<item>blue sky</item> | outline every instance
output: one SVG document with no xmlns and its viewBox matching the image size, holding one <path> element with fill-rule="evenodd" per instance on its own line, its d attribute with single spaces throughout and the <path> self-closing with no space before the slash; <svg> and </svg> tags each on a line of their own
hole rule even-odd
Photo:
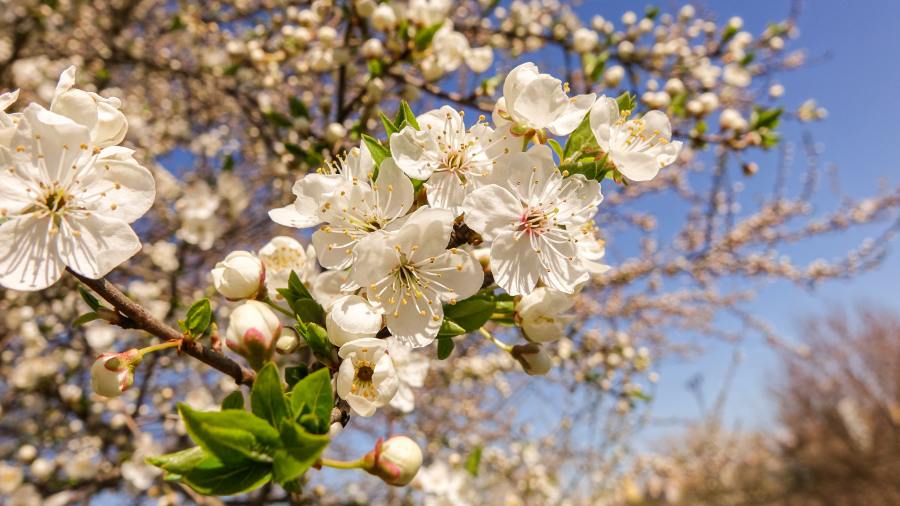
<svg viewBox="0 0 900 506">
<path fill-rule="evenodd" d="M 895 23 L 900 17 L 900 2 L 871 0 L 850 2 L 834 0 L 805 1 L 799 21 L 800 36 L 790 47 L 807 49 L 810 65 L 778 77 L 787 90 L 783 100 L 790 109 L 813 97 L 830 112 L 826 121 L 810 125 L 788 125 L 785 129 L 787 139 L 797 141 L 805 130 L 824 146 L 820 161 L 838 166 L 843 194 L 857 197 L 876 193 L 880 181 L 896 187 L 898 164 L 891 152 L 900 140 L 900 128 L 894 119 L 900 117 L 900 101 L 898 97 L 900 36 Z M 800 319 L 835 305 L 848 306 L 864 300 L 875 301 L 897 310 L 896 285 L 900 278 L 900 255 L 893 251 L 880 268 L 852 279 L 828 282 L 810 291 L 780 281 L 766 286 L 750 307 L 787 338 L 795 337 Z M 745 357 L 738 369 L 725 410 L 725 419 L 734 426 L 763 427 L 773 422 L 773 410 L 765 395 L 779 364 L 767 344 L 751 339 L 737 346 Z M 735 345 L 712 345 L 703 358 L 664 364 L 655 407 L 656 418 L 696 418 L 700 411 L 685 384 L 696 374 L 703 374 L 707 403 L 711 403 L 727 371 Z M 785 18 L 791 3 L 785 0 L 752 2 L 725 0 L 692 3 L 708 7 L 721 21 L 738 14 L 745 20 L 744 28 L 758 34 L 768 22 Z M 876 232 L 878 227 L 849 232 L 831 240 L 817 241 L 789 251 L 792 258 L 805 261 L 820 258 L 836 258 Z M 629 8 L 641 14 L 645 3 L 628 1 L 587 2 L 578 12 L 602 15 L 615 21 Z M 828 209 L 840 198 L 824 183 L 814 204 Z M 671 425 L 662 425 L 650 430 L 651 435 L 665 433 Z M 687 2 L 662 3 L 667 12 Z M 895 251 L 900 244 L 896 238 L 891 247 Z M 802 170 L 802 159 L 794 167 Z"/>
</svg>

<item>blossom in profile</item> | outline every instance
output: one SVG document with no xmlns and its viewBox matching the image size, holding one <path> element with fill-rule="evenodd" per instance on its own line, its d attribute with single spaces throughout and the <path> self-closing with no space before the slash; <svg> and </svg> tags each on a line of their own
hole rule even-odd
<svg viewBox="0 0 900 506">
<path fill-rule="evenodd" d="M 590 126 L 601 149 L 608 154 L 608 159 L 622 175 L 633 181 L 648 181 L 654 178 L 661 169 L 675 162 L 682 147 L 681 141 L 671 141 L 672 134 L 670 121 L 663 112 L 651 110 L 639 118 L 627 119 L 628 112 L 620 111 L 615 99 L 603 96 L 596 101 L 590 112 Z"/>
<path fill-rule="evenodd" d="M 506 77 L 503 87 L 503 96 L 497 103 L 494 110 L 494 122 L 498 128 L 508 125 L 514 128 L 537 131 L 548 130 L 555 135 L 567 135 L 577 128 L 595 101 L 596 95 L 592 93 L 569 98 L 566 88 L 560 80 L 548 74 L 542 74 L 534 63 L 526 62 L 513 69 Z"/>
</svg>

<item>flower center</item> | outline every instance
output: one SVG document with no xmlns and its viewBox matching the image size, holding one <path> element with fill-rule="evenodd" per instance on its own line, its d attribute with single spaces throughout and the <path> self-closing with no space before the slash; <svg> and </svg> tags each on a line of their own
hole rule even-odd
<svg viewBox="0 0 900 506">
<path fill-rule="evenodd" d="M 356 376 L 359 381 L 366 382 L 371 382 L 374 374 L 374 369 L 367 365 L 358 368 Z"/>
<path fill-rule="evenodd" d="M 284 246 L 278 246 L 273 253 L 266 258 L 266 263 L 276 271 L 280 271 L 299 266 L 300 264 L 299 254 L 292 248 Z"/>
<path fill-rule="evenodd" d="M 518 231 L 530 234 L 539 235 L 546 231 L 550 225 L 550 218 L 546 212 L 540 207 L 530 207 L 521 215 Z"/>
<path fill-rule="evenodd" d="M 63 210 L 70 200 L 70 196 L 66 194 L 65 190 L 55 186 L 47 192 L 44 197 L 44 203 L 49 211 L 54 212 Z"/>
</svg>

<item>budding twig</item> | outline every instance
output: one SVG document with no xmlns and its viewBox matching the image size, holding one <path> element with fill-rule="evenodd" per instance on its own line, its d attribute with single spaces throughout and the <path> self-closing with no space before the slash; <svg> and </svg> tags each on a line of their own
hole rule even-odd
<svg viewBox="0 0 900 506">
<path fill-rule="evenodd" d="M 104 278 L 98 279 L 91 279 L 83 276 L 71 270 L 67 269 L 69 273 L 90 288 L 108 302 L 120 313 L 129 320 L 127 328 L 135 328 L 140 329 L 167 341 L 180 340 L 184 337 L 181 332 L 156 318 L 140 305 L 129 298 L 116 286 Z M 226 356 L 207 347 L 195 340 L 184 339 L 182 343 L 181 351 L 222 372 L 232 377 L 238 384 L 251 385 L 255 378 L 255 373 Z"/>
</svg>

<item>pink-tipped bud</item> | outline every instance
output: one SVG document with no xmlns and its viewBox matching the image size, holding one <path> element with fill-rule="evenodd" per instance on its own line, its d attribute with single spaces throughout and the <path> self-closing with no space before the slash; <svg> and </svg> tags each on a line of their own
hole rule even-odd
<svg viewBox="0 0 900 506">
<path fill-rule="evenodd" d="M 274 351 L 276 342 L 282 332 L 282 325 L 275 313 L 264 303 L 256 301 L 247 301 L 232 312 L 230 316 L 229 324 L 226 334 L 226 344 L 230 349 L 246 358 L 254 369 L 259 369 L 270 359 Z"/>
<path fill-rule="evenodd" d="M 382 479 L 385 483 L 395 486 L 405 486 L 411 482 L 420 468 L 423 460 L 423 456 L 420 448 L 415 441 L 405 436 L 393 436 L 386 441 L 378 440 L 374 449 L 363 458 L 368 465 L 366 471 Z"/>
<path fill-rule="evenodd" d="M 214 286 L 219 293 L 230 300 L 251 299 L 262 293 L 265 286 L 265 267 L 259 258 L 246 251 L 233 251 L 222 261 L 217 263 L 211 272 Z"/>
<path fill-rule="evenodd" d="M 91 368 L 91 382 L 93 391 L 102 396 L 111 398 L 118 397 L 134 383 L 134 367 L 140 360 L 140 353 L 136 348 L 120 353 L 104 353 L 99 356 Z"/>
</svg>

